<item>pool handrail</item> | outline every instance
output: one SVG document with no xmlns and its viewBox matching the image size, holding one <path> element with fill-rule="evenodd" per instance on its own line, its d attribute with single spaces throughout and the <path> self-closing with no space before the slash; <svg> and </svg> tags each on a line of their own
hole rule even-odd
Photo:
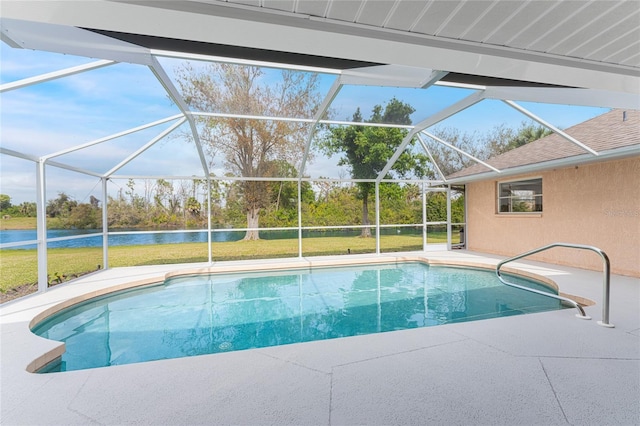
<svg viewBox="0 0 640 426">
<path fill-rule="evenodd" d="M 579 244 L 565 243 L 552 243 L 503 260 L 496 265 L 496 273 L 499 280 L 506 285 L 557 299 L 568 303 L 575 307 L 580 312 L 575 316 L 582 319 L 591 319 L 580 305 L 572 299 L 508 282 L 501 276 L 500 269 L 504 264 L 556 247 L 561 247 L 581 249 L 593 251 L 600 255 L 603 260 L 603 303 L 602 320 L 597 323 L 605 327 L 614 328 L 613 324 L 609 323 L 609 307 L 610 285 L 610 262 L 606 253 L 597 247 Z"/>
</svg>

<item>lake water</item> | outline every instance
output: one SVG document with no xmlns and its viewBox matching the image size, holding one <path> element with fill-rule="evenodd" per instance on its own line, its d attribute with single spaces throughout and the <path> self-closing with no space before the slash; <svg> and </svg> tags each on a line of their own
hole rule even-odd
<svg viewBox="0 0 640 426">
<path fill-rule="evenodd" d="M 207 231 L 174 231 L 166 233 L 143 233 L 138 230 L 120 230 L 116 232 L 134 232 L 126 235 L 108 235 L 109 246 L 187 243 L 192 242 L 207 242 Z M 82 238 L 60 241 L 48 241 L 48 248 L 98 247 L 102 247 L 102 235 L 92 237 Z M 36 230 L 2 230 L 0 234 L 0 243 L 9 243 L 36 240 L 37 236 Z M 314 231 L 303 231 L 303 237 L 356 236 L 360 234 L 361 229 L 350 229 L 346 230 Z M 237 241 L 244 238 L 245 231 L 217 230 L 211 233 L 212 242 L 220 242 Z M 102 232 L 101 230 L 47 230 L 48 239 L 91 234 Z M 298 233 L 295 229 L 283 231 L 260 231 L 260 237 L 264 239 L 290 239 L 298 237 Z M 382 228 L 381 234 L 421 235 L 422 229 L 404 227 L 396 228 Z M 36 245 L 24 245 L 16 247 L 11 247 L 6 249 L 34 249 Z"/>
</svg>

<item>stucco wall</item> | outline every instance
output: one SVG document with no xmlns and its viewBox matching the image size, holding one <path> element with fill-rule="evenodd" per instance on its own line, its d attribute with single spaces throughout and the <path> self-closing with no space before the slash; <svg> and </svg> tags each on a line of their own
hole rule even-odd
<svg viewBox="0 0 640 426">
<path fill-rule="evenodd" d="M 535 177 L 542 177 L 543 193 L 543 210 L 542 214 L 508 215 L 496 213 L 496 188 L 498 179 L 467 184 L 467 249 L 504 255 L 515 255 L 554 242 L 576 243 L 596 246 L 606 252 L 610 259 L 612 273 L 640 277 L 640 156 L 628 159 L 590 164 L 538 173 L 509 177 L 508 180 Z M 532 257 L 531 259 L 596 270 L 602 270 L 602 260 L 597 254 L 587 251 L 562 248 L 555 248 Z"/>
</svg>

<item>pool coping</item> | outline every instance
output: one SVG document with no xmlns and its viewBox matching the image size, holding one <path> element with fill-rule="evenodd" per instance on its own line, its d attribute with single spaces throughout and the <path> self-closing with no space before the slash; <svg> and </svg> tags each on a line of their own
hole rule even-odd
<svg viewBox="0 0 640 426">
<path fill-rule="evenodd" d="M 602 298 L 602 272 L 521 260 L 512 264 L 516 269 L 551 279 L 565 292 L 580 294 L 596 303 L 585 308 L 594 321 L 577 320 L 569 310 L 556 311 L 345 338 L 226 353 L 49 374 L 27 373 L 26 364 L 43 352 L 53 355 L 61 344 L 35 336 L 28 328 L 34 317 L 52 307 L 78 296 L 91 295 L 132 282 L 151 283 L 176 272 L 228 267 L 242 268 L 270 265 L 276 270 L 289 261 L 299 265 L 322 265 L 339 259 L 349 263 L 378 262 L 399 259 L 427 258 L 434 264 L 470 263 L 494 268 L 502 257 L 458 250 L 451 252 L 427 252 L 374 256 L 352 255 L 335 259 L 323 258 L 171 265 L 109 269 L 53 288 L 46 293 L 25 297 L 0 306 L 1 353 L 0 418 L 3 424 L 84 424 L 91 422 L 106 424 L 154 423 L 287 424 L 381 424 L 398 418 L 397 424 L 412 424 L 432 406 L 423 397 L 450 391 L 450 409 L 428 412 L 451 424 L 471 424 L 478 414 L 483 419 L 526 419 L 538 423 L 542 413 L 547 424 L 640 424 L 640 316 L 640 279 L 613 275 L 611 321 L 617 327 L 609 329 L 596 325 Z M 474 405 L 483 405 L 491 417 L 482 417 L 484 410 L 469 418 L 463 402 L 452 395 L 465 392 L 464 384 L 476 382 L 485 386 L 483 391 L 467 396 Z M 526 366 L 521 388 L 492 388 L 492 373 L 520 375 Z M 460 383 L 457 367 L 448 365 L 459 359 L 472 360 L 488 367 L 470 371 L 473 377 Z M 409 384 L 420 392 L 385 392 L 386 387 L 396 382 Z M 520 405 L 512 398 L 516 390 L 544 403 Z M 416 354 L 447 368 L 422 370 L 424 359 L 412 364 Z M 376 379 L 377 371 L 395 371 L 397 376 Z M 252 385 L 246 394 L 234 387 L 243 381 Z M 428 382 L 447 383 L 447 389 L 433 389 Z M 303 402 L 308 409 L 301 411 L 288 401 Z M 392 399 L 390 403 L 369 404 L 378 398 Z M 199 401 L 206 396 L 207 404 L 193 406 L 189 401 Z M 306 394 L 320 396 L 319 402 L 305 399 Z M 414 380 L 426 373 L 424 386 Z M 490 369 L 499 361 L 498 371 Z M 597 382 L 598 392 L 590 391 Z"/>
<path fill-rule="evenodd" d="M 139 280 L 129 281 L 80 294 L 53 305 L 35 315 L 28 324 L 29 331 L 42 321 L 55 314 L 74 305 L 96 298 L 125 290 L 160 284 L 168 279 L 187 275 L 208 274 L 218 274 L 286 270 L 310 270 L 315 268 L 382 264 L 397 264 L 409 262 L 418 262 L 433 266 L 445 266 L 474 268 L 494 271 L 496 266 L 486 263 L 466 260 L 436 259 L 430 258 L 424 254 L 418 255 L 413 254 L 400 256 L 391 254 L 372 257 L 365 255 L 354 257 L 308 258 L 278 259 L 277 263 L 269 262 L 264 263 L 259 261 L 249 264 L 242 262 L 228 262 L 198 267 L 188 267 L 175 269 L 160 275 Z M 557 291 L 560 296 L 572 299 L 583 306 L 590 306 L 596 304 L 593 300 L 580 296 L 562 292 L 556 282 L 549 278 L 516 266 L 501 268 L 504 272 L 521 276 L 539 281 Z M 55 344 L 53 348 L 34 358 L 26 367 L 26 372 L 35 373 L 59 359 L 65 350 L 65 344 L 61 342 L 45 339 Z M 43 339 L 42 337 L 34 335 L 36 338 Z"/>
</svg>

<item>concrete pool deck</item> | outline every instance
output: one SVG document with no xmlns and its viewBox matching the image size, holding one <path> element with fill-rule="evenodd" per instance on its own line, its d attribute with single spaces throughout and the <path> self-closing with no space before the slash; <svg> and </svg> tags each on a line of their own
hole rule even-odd
<svg viewBox="0 0 640 426">
<path fill-rule="evenodd" d="M 394 425 L 409 424 L 640 425 L 640 279 L 611 275 L 611 322 L 616 328 L 598 326 L 602 313 L 602 273 L 536 262 L 518 261 L 513 266 L 554 280 L 563 292 L 583 296 L 597 303 L 584 309 L 593 319 L 589 321 L 577 319 L 571 309 L 557 311 L 250 350 L 43 375 L 26 372 L 30 362 L 60 345 L 34 336 L 27 327 L 33 318 L 53 305 L 83 294 L 97 294 L 102 289 L 133 281 L 155 280 L 174 270 L 204 268 L 209 265 L 164 265 L 106 270 L 79 279 L 46 292 L 0 306 L 1 347 L 0 396 L 0 421 L 1 425 L 144 424 L 273 424 Z M 420 256 L 434 261 L 494 265 L 502 258 L 460 250 L 375 256 L 378 260 Z M 244 268 L 248 265 L 291 265 L 306 266 L 330 260 L 326 258 L 252 261 L 213 265 Z M 371 256 L 340 256 L 338 261 L 371 260 Z"/>
</svg>

